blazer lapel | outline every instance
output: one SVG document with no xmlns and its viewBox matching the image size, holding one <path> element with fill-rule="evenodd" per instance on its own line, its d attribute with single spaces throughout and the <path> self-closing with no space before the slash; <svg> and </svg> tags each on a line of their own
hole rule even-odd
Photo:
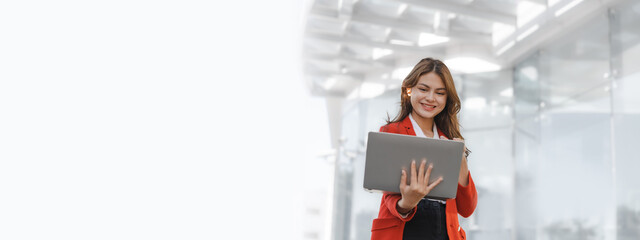
<svg viewBox="0 0 640 240">
<path fill-rule="evenodd" d="M 449 138 L 444 134 L 440 128 L 436 126 L 438 131 L 439 137 L 440 139 L 444 139 L 443 138 L 448 140 Z"/>
<path fill-rule="evenodd" d="M 404 130 L 406 135 L 411 135 L 416 136 L 415 129 L 414 131 L 413 125 L 410 118 L 407 115 L 400 123 L 400 128 Z M 436 126 L 438 131 L 439 138 L 442 139 L 443 137 L 448 140 L 449 139 L 442 131 L 438 126 Z"/>
<path fill-rule="evenodd" d="M 416 134 L 413 128 L 413 126 L 410 118 L 407 116 L 400 122 L 401 128 L 405 130 L 406 135 L 409 135 L 416 136 Z"/>
</svg>

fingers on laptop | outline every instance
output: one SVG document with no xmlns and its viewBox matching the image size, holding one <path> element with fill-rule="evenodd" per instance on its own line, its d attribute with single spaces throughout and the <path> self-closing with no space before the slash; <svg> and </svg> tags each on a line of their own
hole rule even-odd
<svg viewBox="0 0 640 240">
<path fill-rule="evenodd" d="M 401 177 L 400 188 L 401 190 L 405 188 L 407 184 L 406 183 L 406 173 L 405 169 L 402 169 L 402 173 Z"/>
<path fill-rule="evenodd" d="M 411 168 L 410 185 L 421 185 L 425 187 L 429 191 L 441 182 L 444 179 L 441 177 L 430 183 L 429 182 L 430 176 L 434 165 L 430 162 L 427 168 L 427 160 L 425 157 L 421 162 L 417 170 L 416 167 L 416 161 L 412 160 L 411 164 Z M 407 177 L 406 172 L 403 168 L 401 178 L 400 188 L 403 188 L 407 186 L 406 181 Z"/>
<path fill-rule="evenodd" d="M 427 170 L 426 169 L 426 174 L 425 172 L 423 183 L 424 181 L 424 185 L 428 185 L 428 183 L 430 176 L 431 173 L 433 168 L 433 164 L 431 163 L 430 163 Z M 423 160 L 423 164 L 427 163 L 426 162 L 426 160 Z"/>
<path fill-rule="evenodd" d="M 413 160 L 411 164 L 411 180 L 410 184 L 412 185 L 416 183 L 417 183 L 417 179 L 416 166 L 415 160 Z"/>
<path fill-rule="evenodd" d="M 431 173 L 433 168 L 433 164 L 431 163 L 430 163 L 425 175 L 424 184 L 427 188 L 429 191 L 434 187 L 439 184 L 442 180 L 442 177 L 440 177 L 436 180 L 432 182 L 429 185 L 429 181 Z"/>
<path fill-rule="evenodd" d="M 428 190 L 430 191 L 436 186 L 443 181 L 443 177 L 439 177 L 438 179 L 434 181 L 430 184 L 428 186 Z"/>
<path fill-rule="evenodd" d="M 418 183 L 423 184 L 425 183 L 425 171 L 426 159 L 423 159 L 421 162 L 418 173 Z"/>
</svg>

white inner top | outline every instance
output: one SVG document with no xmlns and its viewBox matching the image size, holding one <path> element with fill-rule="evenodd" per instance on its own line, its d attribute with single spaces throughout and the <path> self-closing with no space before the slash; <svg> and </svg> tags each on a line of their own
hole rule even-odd
<svg viewBox="0 0 640 240">
<path fill-rule="evenodd" d="M 416 136 L 420 137 L 424 137 L 427 138 L 427 137 L 422 130 L 418 124 L 414 119 L 412 116 L 413 114 L 412 112 L 409 116 L 410 119 L 412 123 Z M 433 130 L 432 128 L 433 134 L 434 132 L 433 138 L 439 138 L 438 135 L 437 126 L 436 128 L 435 120 L 433 123 Z"/>
</svg>

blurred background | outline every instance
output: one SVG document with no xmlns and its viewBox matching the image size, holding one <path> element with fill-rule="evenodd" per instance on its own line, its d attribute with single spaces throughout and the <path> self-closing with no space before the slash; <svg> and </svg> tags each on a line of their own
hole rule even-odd
<svg viewBox="0 0 640 240">
<path fill-rule="evenodd" d="M 640 117 L 640 0 L 399 0 L 161 1 L 139 0 L 87 1 L 0 1 L 0 239 L 369 239 L 371 223 L 377 214 L 381 195 L 362 190 L 366 133 L 378 130 L 387 117 L 397 114 L 401 81 L 413 65 L 426 56 L 442 59 L 451 69 L 462 103 L 461 117 L 462 131 L 470 150 L 469 166 L 478 190 L 479 202 L 475 214 L 461 221 L 470 239 L 640 239 L 640 181 L 634 176 L 640 164 L 637 151 Z"/>
<path fill-rule="evenodd" d="M 640 0 L 454 0 L 450 1 L 376 0 L 315 0 L 306 9 L 303 44 L 303 67 L 306 84 L 312 95 L 325 98 L 332 150 L 318 158 L 315 164 L 322 165 L 326 181 L 318 182 L 317 188 L 306 194 L 304 239 L 370 239 L 371 220 L 377 217 L 381 194 L 365 192 L 362 187 L 367 132 L 378 130 L 388 116 L 395 117 L 399 108 L 400 84 L 412 67 L 422 58 L 431 57 L 443 60 L 453 72 L 453 77 L 462 102 L 460 116 L 463 135 L 470 150 L 469 167 L 476 183 L 479 198 L 477 210 L 470 218 L 460 220 L 470 239 L 640 239 L 640 182 L 636 176 L 640 161 L 636 149 L 640 132 L 640 12 Z"/>
</svg>

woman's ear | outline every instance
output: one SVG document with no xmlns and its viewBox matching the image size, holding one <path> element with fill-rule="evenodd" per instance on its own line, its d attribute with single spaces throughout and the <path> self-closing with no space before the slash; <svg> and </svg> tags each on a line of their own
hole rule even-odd
<svg viewBox="0 0 640 240">
<path fill-rule="evenodd" d="M 407 95 L 410 96 L 411 96 L 411 88 L 407 88 Z"/>
</svg>

